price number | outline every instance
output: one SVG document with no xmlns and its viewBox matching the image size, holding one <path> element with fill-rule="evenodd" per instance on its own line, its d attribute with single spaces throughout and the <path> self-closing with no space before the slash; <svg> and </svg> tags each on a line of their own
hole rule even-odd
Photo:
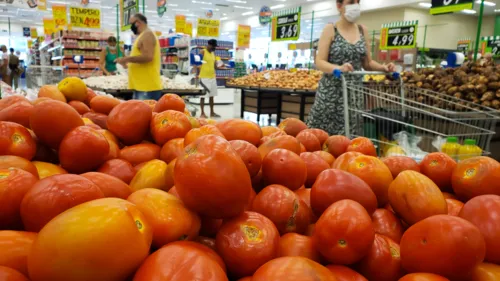
<svg viewBox="0 0 500 281">
<path fill-rule="evenodd" d="M 209 27 L 208 30 L 208 36 L 215 37 L 213 36 L 218 36 L 219 34 L 219 28 L 217 27 Z"/>
<path fill-rule="evenodd" d="M 55 25 L 58 26 L 65 26 L 66 24 L 66 20 L 64 19 L 55 19 Z"/>
<path fill-rule="evenodd" d="M 86 26 L 91 27 L 96 27 L 100 25 L 100 19 L 98 18 L 87 18 L 89 17 L 85 18 L 84 22 L 82 23 Z"/>
<path fill-rule="evenodd" d="M 493 56 L 499 56 L 500 54 L 500 48 L 498 45 L 493 47 L 491 52 Z"/>
<path fill-rule="evenodd" d="M 409 46 L 413 45 L 414 39 L 414 35 L 412 34 L 408 35 L 404 35 L 400 36 L 400 35 L 395 36 L 392 40 L 392 46 Z"/>
<path fill-rule="evenodd" d="M 459 4 L 460 0 L 443 0 L 443 6 L 446 6 L 452 4 L 452 5 L 457 4 Z"/>
<path fill-rule="evenodd" d="M 298 32 L 298 26 L 297 24 L 293 24 L 291 25 L 286 26 L 282 26 L 281 25 L 279 34 L 280 39 L 293 38 L 297 36 Z"/>
</svg>

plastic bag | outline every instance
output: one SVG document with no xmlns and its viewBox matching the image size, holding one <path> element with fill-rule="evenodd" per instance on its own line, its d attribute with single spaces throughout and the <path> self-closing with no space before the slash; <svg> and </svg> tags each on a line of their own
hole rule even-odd
<svg viewBox="0 0 500 281">
<path fill-rule="evenodd" d="M 438 136 L 433 140 L 432 145 L 433 147 L 437 149 L 437 151 L 442 151 L 442 146 L 446 143 L 447 139 L 440 136 Z"/>
<path fill-rule="evenodd" d="M 409 133 L 405 131 L 402 131 L 393 135 L 394 138 L 398 145 L 393 147 L 388 150 L 385 156 L 387 157 L 392 156 L 406 156 L 414 159 L 419 164 L 428 153 L 420 149 L 418 145 L 422 139 L 422 138 Z"/>
</svg>

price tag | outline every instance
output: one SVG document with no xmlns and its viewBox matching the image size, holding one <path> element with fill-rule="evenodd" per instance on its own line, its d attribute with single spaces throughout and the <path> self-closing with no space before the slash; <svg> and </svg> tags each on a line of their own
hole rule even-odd
<svg viewBox="0 0 500 281">
<path fill-rule="evenodd" d="M 441 14 L 457 12 L 462 10 L 469 9 L 473 9 L 474 1 L 475 0 L 432 0 L 432 8 L 430 9 L 430 13 L 434 15 Z"/>
<path fill-rule="evenodd" d="M 457 51 L 464 54 L 467 58 L 468 53 L 470 49 L 471 44 L 471 40 L 469 39 L 465 39 L 463 40 L 459 40 L 457 44 Z"/>
<path fill-rule="evenodd" d="M 500 36 L 489 36 L 491 37 L 486 37 L 482 38 L 482 55 L 484 55 L 488 53 L 490 53 L 496 58 L 500 57 Z"/>
<path fill-rule="evenodd" d="M 53 19 L 44 18 L 43 20 L 44 34 L 46 35 L 50 35 L 55 32 L 55 24 Z"/>
<path fill-rule="evenodd" d="M 55 22 L 56 27 L 62 26 L 66 26 L 67 24 L 67 10 L 66 5 L 52 5 L 52 8 L 53 18 Z"/>
<path fill-rule="evenodd" d="M 263 75 L 263 76 L 266 80 L 270 80 L 271 78 L 271 76 L 270 72 L 268 72 Z"/>
<path fill-rule="evenodd" d="M 23 27 L 23 36 L 25 37 L 29 37 L 31 36 L 31 32 L 30 27 Z"/>
<path fill-rule="evenodd" d="M 250 47 L 251 27 L 246 25 L 238 25 L 237 37 L 238 39 L 238 48 L 243 49 L 249 48 Z"/>
<path fill-rule="evenodd" d="M 192 36 L 193 26 L 192 22 L 186 22 L 185 34 L 190 36 L 191 38 Z"/>
<path fill-rule="evenodd" d="M 179 33 L 187 33 L 185 32 L 186 26 L 186 16 L 182 15 L 176 15 L 175 18 L 175 24 L 176 32 Z"/>
<path fill-rule="evenodd" d="M 408 25 L 396 27 L 386 27 L 382 29 L 381 33 L 380 50 L 404 49 L 415 48 L 416 46 L 417 33 L 418 25 L 413 23 L 412 25 Z"/>
<path fill-rule="evenodd" d="M 219 37 L 220 21 L 218 20 L 207 19 L 203 19 L 199 18 L 198 21 L 197 34 L 198 36 L 209 37 Z"/>
<path fill-rule="evenodd" d="M 294 41 L 299 39 L 300 32 L 301 12 L 301 7 L 283 15 L 279 15 L 274 17 L 272 21 L 273 27 L 272 41 L 285 41 L 294 40 Z"/>
<path fill-rule="evenodd" d="M 70 13 L 71 23 L 73 27 L 90 28 L 101 29 L 100 19 L 101 17 L 99 9 L 83 8 L 74 7 L 70 7 Z"/>
</svg>

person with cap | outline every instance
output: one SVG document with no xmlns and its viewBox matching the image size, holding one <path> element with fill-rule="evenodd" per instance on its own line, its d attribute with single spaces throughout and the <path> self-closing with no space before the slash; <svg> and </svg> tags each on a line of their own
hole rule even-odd
<svg viewBox="0 0 500 281">
<path fill-rule="evenodd" d="M 135 14 L 130 19 L 131 29 L 134 34 L 138 36 L 133 46 L 129 57 L 116 58 L 116 62 L 128 68 L 129 82 L 129 89 L 134 90 L 134 99 L 146 100 L 150 99 L 159 100 L 161 97 L 163 88 L 160 74 L 161 68 L 161 50 L 158 38 L 148 26 L 147 18 L 141 14 Z"/>
<path fill-rule="evenodd" d="M 216 60 L 215 51 L 217 47 L 217 40 L 211 38 L 208 42 L 206 49 L 202 51 L 202 63 L 199 74 L 200 83 L 207 91 L 207 95 L 205 96 L 209 98 L 210 112 L 210 117 L 215 118 L 220 118 L 220 115 L 216 114 L 214 110 L 214 97 L 216 97 L 218 93 L 218 89 L 216 77 L 217 62 Z M 205 97 L 200 98 L 201 113 L 200 118 L 205 118 L 207 117 L 204 110 L 205 102 Z"/>
</svg>

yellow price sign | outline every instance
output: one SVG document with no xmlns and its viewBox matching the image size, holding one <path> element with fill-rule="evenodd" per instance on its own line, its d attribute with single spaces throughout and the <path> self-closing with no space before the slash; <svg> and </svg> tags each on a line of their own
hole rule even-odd
<svg viewBox="0 0 500 281">
<path fill-rule="evenodd" d="M 250 46 L 251 31 L 251 27 L 246 25 L 238 25 L 237 36 L 238 48 L 242 49 L 249 48 Z"/>
<path fill-rule="evenodd" d="M 193 25 L 192 22 L 186 22 L 185 32 L 184 32 L 185 34 L 190 36 L 191 38 L 192 36 Z"/>
<path fill-rule="evenodd" d="M 181 33 L 186 33 L 186 16 L 182 15 L 176 15 L 175 18 L 175 24 L 176 32 Z"/>
<path fill-rule="evenodd" d="M 52 8 L 53 18 L 55 22 L 56 27 L 65 26 L 67 25 L 67 9 L 66 5 L 52 5 Z"/>
<path fill-rule="evenodd" d="M 32 27 L 30 29 L 30 34 L 32 39 L 34 39 L 38 38 L 38 33 L 36 28 Z"/>
<path fill-rule="evenodd" d="M 46 11 L 47 9 L 47 1 L 45 0 L 38 0 L 37 4 L 38 8 L 38 10 L 41 10 Z"/>
<path fill-rule="evenodd" d="M 74 7 L 70 7 L 70 13 L 71 23 L 73 27 L 86 28 L 90 28 L 101 29 L 101 14 L 99 9 L 84 8 Z"/>
<path fill-rule="evenodd" d="M 198 21 L 197 34 L 198 36 L 209 37 L 219 37 L 220 27 L 220 20 L 204 19 L 199 18 Z"/>
<path fill-rule="evenodd" d="M 55 23 L 53 19 L 44 18 L 43 20 L 44 34 L 46 35 L 50 35 L 56 31 L 55 27 Z"/>
</svg>

